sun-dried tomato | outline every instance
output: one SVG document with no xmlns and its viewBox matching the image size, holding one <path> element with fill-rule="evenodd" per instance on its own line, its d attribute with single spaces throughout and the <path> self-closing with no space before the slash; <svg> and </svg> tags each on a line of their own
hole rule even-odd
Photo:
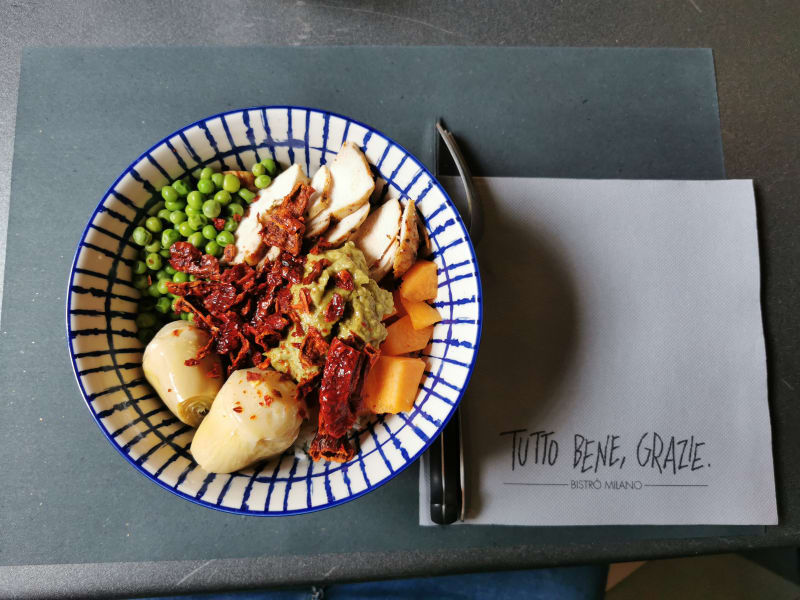
<svg viewBox="0 0 800 600">
<path fill-rule="evenodd" d="M 325 321 L 332 323 L 337 321 L 342 317 L 345 308 L 345 304 L 342 296 L 337 293 L 334 293 L 325 311 Z"/>
<path fill-rule="evenodd" d="M 329 349 L 329 344 L 315 327 L 309 327 L 307 335 L 300 349 L 300 360 L 306 366 L 323 366 L 325 363 L 325 359 Z"/>
<path fill-rule="evenodd" d="M 356 415 L 352 401 L 360 401 L 360 398 L 350 398 L 359 392 L 364 374 L 365 353 L 347 344 L 338 338 L 334 338 L 330 345 L 320 385 L 319 400 L 319 433 L 338 438 L 346 434 L 355 421 Z"/>
<path fill-rule="evenodd" d="M 262 226 L 260 234 L 265 244 L 269 246 L 275 246 L 295 256 L 300 253 L 305 229 L 304 214 L 310 197 L 314 192 L 313 187 L 303 184 L 298 184 L 283 200 L 279 207 L 258 217 Z"/>
<path fill-rule="evenodd" d="M 318 240 L 313 247 L 309 250 L 308 254 L 321 254 L 326 251 L 334 247 L 335 245 L 325 240 Z"/>
<path fill-rule="evenodd" d="M 335 438 L 329 435 L 317 433 L 311 444 L 308 452 L 312 459 L 316 461 L 322 459 L 334 462 L 346 462 L 352 458 L 355 453 L 354 449 L 346 437 Z"/>
<path fill-rule="evenodd" d="M 348 291 L 352 291 L 354 288 L 354 282 L 352 274 L 347 270 L 341 270 L 335 274 L 334 280 L 335 282 L 335 286 L 341 289 Z"/>
<path fill-rule="evenodd" d="M 321 259 L 314 262 L 311 269 L 308 275 L 303 278 L 302 283 L 305 285 L 311 284 L 317 280 L 324 269 L 331 264 L 329 260 L 325 259 Z"/>
<path fill-rule="evenodd" d="M 214 257 L 207 254 L 202 254 L 198 249 L 188 242 L 174 242 L 170 248 L 170 265 L 178 271 L 204 278 L 214 278 L 219 275 L 220 268 L 218 260 Z"/>
<path fill-rule="evenodd" d="M 229 244 L 224 247 L 223 254 L 223 261 L 227 263 L 232 263 L 237 253 L 237 248 L 235 244 Z"/>
</svg>

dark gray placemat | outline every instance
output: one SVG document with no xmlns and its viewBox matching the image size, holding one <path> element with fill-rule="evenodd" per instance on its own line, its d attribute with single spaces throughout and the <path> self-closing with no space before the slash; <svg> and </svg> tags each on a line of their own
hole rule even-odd
<svg viewBox="0 0 800 600">
<path fill-rule="evenodd" d="M 87 412 L 71 375 L 64 337 L 64 292 L 75 245 L 89 215 L 109 184 L 139 153 L 178 127 L 215 112 L 255 104 L 302 104 L 342 112 L 380 128 L 430 165 L 433 119 L 441 114 L 465 143 L 476 174 L 499 175 L 699 179 L 724 177 L 712 58 L 709 50 L 640 49 L 352 48 L 170 49 L 40 49 L 24 54 L 19 99 L 2 319 L 0 323 L 0 452 L 4 463 L 0 493 L 0 564 L 128 561 L 505 546 L 545 542 L 582 543 L 753 532 L 753 528 L 696 527 L 510 528 L 483 527 L 421 528 L 417 526 L 417 468 L 410 469 L 382 488 L 342 507 L 304 516 L 260 519 L 232 516 L 193 505 L 144 480 L 109 446 Z"/>
</svg>

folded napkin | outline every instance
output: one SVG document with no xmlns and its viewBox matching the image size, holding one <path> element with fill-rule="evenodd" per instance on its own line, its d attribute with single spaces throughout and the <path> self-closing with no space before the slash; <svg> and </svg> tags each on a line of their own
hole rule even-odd
<svg viewBox="0 0 800 600">
<path fill-rule="evenodd" d="M 776 524 L 777 520 L 762 322 L 755 206 L 752 181 L 650 181 L 481 178 L 475 180 L 486 207 L 486 232 L 478 251 L 484 294 L 484 326 L 478 362 L 462 406 L 466 463 L 467 523 L 519 525 L 702 524 Z M 430 524 L 427 467 L 423 460 L 420 482 L 420 524 Z M 454 196 L 461 195 L 457 179 L 444 182 Z"/>
</svg>

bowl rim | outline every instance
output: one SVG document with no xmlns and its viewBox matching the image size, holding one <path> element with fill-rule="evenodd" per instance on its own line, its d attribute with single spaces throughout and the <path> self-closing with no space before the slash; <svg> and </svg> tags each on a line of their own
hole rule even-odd
<svg viewBox="0 0 800 600">
<path fill-rule="evenodd" d="M 279 105 L 260 105 L 231 109 L 199 119 L 172 132 L 158 141 L 132 161 L 105 191 L 91 214 L 76 246 L 67 281 L 65 312 L 66 340 L 74 377 L 86 405 L 96 424 L 111 446 L 131 465 L 147 479 L 177 496 L 204 507 L 231 514 L 264 517 L 279 517 L 306 514 L 336 507 L 356 499 L 388 483 L 413 464 L 417 462 L 439 436 L 458 409 L 471 379 L 480 349 L 483 319 L 483 292 L 479 266 L 472 241 L 455 204 L 439 181 L 417 157 L 403 146 L 381 131 L 361 121 L 333 111 L 300 105 Z M 73 282 L 76 272 L 78 258 L 91 225 L 103 207 L 104 202 L 116 187 L 137 165 L 157 148 L 176 136 L 211 120 L 233 114 L 276 109 L 301 110 L 339 118 L 364 128 L 371 134 L 377 134 L 399 149 L 430 178 L 433 184 L 442 194 L 446 203 L 456 216 L 456 223 L 460 228 L 466 241 L 474 268 L 477 290 L 476 302 L 478 306 L 477 331 L 473 352 L 464 383 L 452 405 L 452 409 L 437 430 L 412 457 L 382 480 L 346 497 L 314 507 L 270 512 L 228 507 L 204 501 L 170 486 L 146 470 L 117 444 L 98 417 L 89 400 L 89 395 L 82 383 L 72 345 L 70 324 Z"/>
</svg>

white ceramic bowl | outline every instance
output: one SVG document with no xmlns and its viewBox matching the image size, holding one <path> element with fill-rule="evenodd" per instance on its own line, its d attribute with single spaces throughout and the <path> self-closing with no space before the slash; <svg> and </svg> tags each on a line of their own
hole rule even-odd
<svg viewBox="0 0 800 600">
<path fill-rule="evenodd" d="M 115 181 L 92 214 L 78 244 L 69 281 L 66 312 L 68 346 L 77 382 L 89 409 L 103 433 L 128 462 L 154 482 L 185 499 L 219 510 L 248 515 L 288 515 L 327 508 L 357 497 L 385 483 L 417 459 L 439 433 L 457 407 L 474 367 L 481 331 L 482 301 L 478 269 L 470 239 L 451 200 L 421 162 L 385 135 L 357 121 L 326 111 L 292 106 L 252 107 L 211 116 L 169 135 L 135 160 Z M 354 442 L 359 452 L 345 464 L 299 460 L 292 453 L 231 475 L 207 474 L 193 460 L 188 450 L 194 430 L 175 419 L 145 381 L 141 367 L 143 345 L 136 338 L 135 314 L 139 292 L 131 285 L 135 247 L 127 241 L 144 213 L 144 207 L 152 192 L 168 182 L 203 167 L 248 169 L 257 161 L 270 156 L 285 166 L 299 161 L 310 175 L 326 161 L 330 161 L 346 139 L 360 145 L 378 176 L 392 186 L 400 197 L 416 199 L 434 246 L 439 273 L 439 293 L 435 302 L 444 319 L 434 327 L 433 341 L 422 353 L 428 365 L 412 412 L 376 418 Z"/>
</svg>

